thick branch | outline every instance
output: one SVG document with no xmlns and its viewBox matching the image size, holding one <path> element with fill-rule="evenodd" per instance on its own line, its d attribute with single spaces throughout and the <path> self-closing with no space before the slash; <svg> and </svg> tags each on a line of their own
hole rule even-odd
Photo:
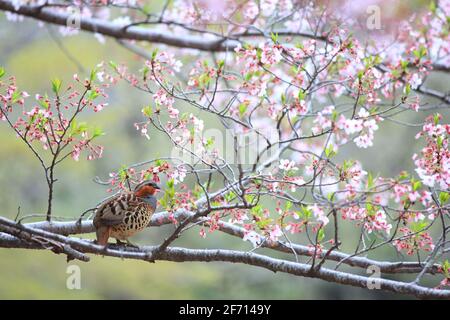
<svg viewBox="0 0 450 320">
<path fill-rule="evenodd" d="M 281 272 L 303 277 L 316 278 L 331 282 L 365 288 L 373 279 L 366 277 L 323 268 L 312 273 L 309 265 L 272 258 L 255 253 L 230 250 L 214 249 L 192 249 L 173 247 L 167 247 L 164 252 L 159 252 L 157 256 L 157 260 L 161 260 L 177 262 L 221 262 L 240 263 L 260 267 L 275 272 Z M 158 250 L 158 246 L 143 247 L 138 250 L 128 248 L 124 248 L 113 245 L 107 248 L 79 239 L 60 236 L 72 247 L 79 251 L 124 259 L 133 259 L 154 262 L 154 257 L 153 253 Z M 387 279 L 378 279 L 381 289 L 393 292 L 413 295 L 420 298 L 431 298 L 450 299 L 450 290 L 443 290 L 427 288 L 414 284 L 404 283 Z M 22 242 L 21 240 L 11 236 L 0 234 L 0 243 L 9 243 L 9 247 L 12 247 L 14 242 L 16 247 L 31 248 L 31 245 Z"/>
<path fill-rule="evenodd" d="M 145 41 L 169 45 L 175 47 L 196 49 L 206 51 L 221 51 L 233 49 L 239 43 L 236 41 L 220 39 L 214 40 L 206 40 L 202 37 L 197 37 L 186 35 L 178 36 L 133 26 L 125 29 L 124 26 L 115 24 L 111 22 L 99 19 L 84 17 L 80 19 L 80 26 L 81 30 L 98 33 L 118 39 L 123 39 Z M 69 22 L 75 18 L 69 13 L 56 12 L 54 8 L 51 8 L 33 5 L 21 5 L 19 9 L 15 10 L 13 2 L 5 0 L 0 0 L 0 10 L 7 11 L 36 19 L 45 22 L 62 26 L 70 26 Z"/>
<path fill-rule="evenodd" d="M 379 261 L 362 257 L 350 257 L 348 254 L 337 251 L 332 251 L 325 259 L 338 262 L 343 260 L 343 263 L 353 267 L 358 267 L 366 269 L 370 266 L 375 266 L 379 267 L 382 273 L 419 273 L 424 268 L 420 264 L 413 262 L 393 262 Z M 44 230 L 51 232 L 65 235 L 76 234 L 90 233 L 95 231 L 94 227 L 91 221 L 84 221 L 80 224 L 73 222 L 40 222 L 27 224 L 27 226 Z M 307 256 L 311 256 L 311 249 L 307 246 L 296 244 L 291 244 L 280 241 L 272 241 L 267 239 L 263 242 L 262 247 L 267 248 L 286 253 L 291 253 L 294 249 L 297 255 Z M 230 235 L 243 238 L 246 231 L 243 228 L 220 220 L 219 226 L 219 230 Z M 149 226 L 159 226 L 172 223 L 168 214 L 164 212 L 160 212 L 153 216 Z M 175 217 L 179 221 L 193 216 L 194 213 L 184 210 L 178 210 Z M 438 272 L 439 265 L 435 265 L 427 271 L 431 274 Z M 210 219 L 204 216 L 199 219 L 206 223 Z M 319 257 L 324 258 L 325 252 Z"/>
</svg>

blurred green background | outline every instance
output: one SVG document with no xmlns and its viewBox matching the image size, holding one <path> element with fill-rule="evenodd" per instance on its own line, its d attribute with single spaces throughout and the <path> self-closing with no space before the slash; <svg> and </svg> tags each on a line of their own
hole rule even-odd
<svg viewBox="0 0 450 320">
<path fill-rule="evenodd" d="M 158 262 L 154 264 L 93 256 L 90 263 L 75 263 L 81 267 L 82 279 L 82 290 L 70 290 L 66 288 L 67 264 L 64 256 L 42 251 L 0 249 L 0 299 L 16 299 L 20 298 L 43 299 L 231 299 L 306 299 L 345 298 L 349 299 L 406 298 L 405 296 L 330 284 L 323 281 L 272 273 L 268 271 L 244 265 L 220 263 L 178 263 Z M 106 178 L 110 172 L 125 164 L 129 164 L 167 154 L 170 146 L 159 136 L 153 133 L 150 141 L 140 136 L 133 126 L 134 122 L 141 121 L 141 107 L 150 103 L 150 98 L 125 84 L 121 84 L 109 91 L 109 105 L 101 114 L 90 114 L 85 119 L 90 123 L 102 127 L 106 134 L 100 141 L 105 148 L 104 156 L 101 160 L 76 162 L 69 160 L 59 167 L 53 215 L 69 218 L 78 216 L 84 210 L 93 206 L 106 196 L 106 188 L 91 181 L 96 176 Z M 19 24 L 9 22 L 0 13 L 0 65 L 4 66 L 8 73 L 16 76 L 19 88 L 31 94 L 51 92 L 50 80 L 57 77 L 67 83 L 75 72 L 83 76 L 100 61 L 125 62 L 135 68 L 139 68 L 141 61 L 110 38 L 102 45 L 90 35 L 83 33 L 74 37 L 62 38 L 56 28 L 47 26 L 38 28 L 36 22 L 28 20 Z M 40 167 L 27 149 L 4 124 L 0 123 L 0 215 L 14 218 L 20 205 L 22 215 L 46 211 L 46 187 Z M 420 148 L 413 136 L 420 128 L 407 128 L 385 121 L 376 135 L 374 148 L 356 150 L 350 145 L 339 151 L 343 156 L 362 160 L 365 169 L 384 175 L 397 174 L 403 169 L 412 170 L 411 155 Z M 205 240 L 200 238 L 197 231 L 186 234 L 175 245 L 198 247 L 251 249 L 250 244 L 215 232 Z M 142 244 L 156 244 L 160 242 L 171 226 L 147 229 L 133 240 Z M 426 114 L 407 112 L 401 119 L 414 123 L 422 122 Z M 433 76 L 428 83 L 437 89 L 446 89 L 442 76 Z M 393 260 L 398 258 L 393 250 L 384 250 L 384 259 Z M 353 230 L 345 226 L 343 230 Z"/>
</svg>

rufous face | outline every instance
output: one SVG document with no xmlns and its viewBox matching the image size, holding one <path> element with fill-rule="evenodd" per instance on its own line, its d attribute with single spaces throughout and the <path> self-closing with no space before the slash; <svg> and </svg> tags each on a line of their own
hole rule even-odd
<svg viewBox="0 0 450 320">
<path fill-rule="evenodd" d="M 135 192 L 136 196 L 141 197 L 146 197 L 150 195 L 154 195 L 156 193 L 157 189 L 150 185 L 144 185 Z"/>
</svg>

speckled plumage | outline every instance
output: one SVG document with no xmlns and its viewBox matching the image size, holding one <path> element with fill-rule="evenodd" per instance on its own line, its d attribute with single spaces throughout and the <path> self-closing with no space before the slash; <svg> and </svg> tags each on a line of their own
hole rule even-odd
<svg viewBox="0 0 450 320">
<path fill-rule="evenodd" d="M 155 197 L 151 194 L 147 194 L 139 197 L 137 192 L 131 192 L 118 195 L 100 205 L 96 211 L 93 222 L 96 229 L 97 237 L 97 242 L 102 245 L 106 245 L 110 236 L 119 240 L 125 240 L 138 232 L 143 230 L 149 223 L 152 215 L 155 211 L 157 202 Z"/>
</svg>

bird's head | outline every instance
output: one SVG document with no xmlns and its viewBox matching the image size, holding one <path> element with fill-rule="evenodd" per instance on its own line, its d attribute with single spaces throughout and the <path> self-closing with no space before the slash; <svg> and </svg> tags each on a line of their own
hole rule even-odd
<svg viewBox="0 0 450 320">
<path fill-rule="evenodd" d="M 154 195 L 161 188 L 153 181 L 148 180 L 143 182 L 142 182 L 135 187 L 134 192 L 137 197 L 145 198 L 146 197 Z"/>
</svg>

